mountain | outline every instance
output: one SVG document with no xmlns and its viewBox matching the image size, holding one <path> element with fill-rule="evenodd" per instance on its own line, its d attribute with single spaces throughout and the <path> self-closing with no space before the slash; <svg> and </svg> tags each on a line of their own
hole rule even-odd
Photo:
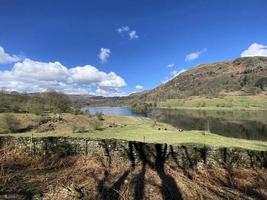
<svg viewBox="0 0 267 200">
<path fill-rule="evenodd" d="M 96 97 L 87 98 L 85 104 L 90 105 L 112 105 L 116 106 L 133 104 L 137 102 L 154 101 L 160 101 L 168 99 L 184 99 L 195 96 L 208 97 L 210 98 L 237 95 L 250 95 L 267 94 L 267 57 L 242 57 L 234 60 L 219 62 L 208 64 L 201 64 L 178 75 L 171 80 L 151 90 L 147 90 L 142 92 L 133 93 L 128 96 L 120 97 Z"/>
<path fill-rule="evenodd" d="M 140 98 L 147 100 L 158 100 L 178 98 L 187 98 L 191 96 L 199 96 L 214 97 L 232 95 L 255 95 L 266 91 L 267 87 L 267 57 L 243 57 L 230 61 L 218 62 L 210 64 L 201 64 L 185 72 L 178 75 L 174 78 L 166 83 L 154 89 L 137 96 Z"/>
</svg>

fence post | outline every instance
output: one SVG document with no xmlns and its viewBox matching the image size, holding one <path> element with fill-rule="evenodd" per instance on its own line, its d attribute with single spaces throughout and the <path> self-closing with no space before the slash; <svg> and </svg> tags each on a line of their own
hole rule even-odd
<svg viewBox="0 0 267 200">
<path fill-rule="evenodd" d="M 32 151 L 33 137 L 33 133 L 31 134 L 30 147 L 30 152 L 32 155 Z"/>
<path fill-rule="evenodd" d="M 85 143 L 85 155 L 89 154 L 88 153 L 88 140 L 86 138 Z"/>
</svg>

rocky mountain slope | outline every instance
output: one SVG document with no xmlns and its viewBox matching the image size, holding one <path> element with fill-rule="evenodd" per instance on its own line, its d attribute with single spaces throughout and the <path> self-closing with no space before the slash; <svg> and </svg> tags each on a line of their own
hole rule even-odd
<svg viewBox="0 0 267 200">
<path fill-rule="evenodd" d="M 211 98 L 236 95 L 255 96 L 260 94 L 265 96 L 267 93 L 267 57 L 242 57 L 244 58 L 239 58 L 229 61 L 218 62 L 210 64 L 201 64 L 185 72 L 178 75 L 171 80 L 159 86 L 154 89 L 131 94 L 132 95 L 121 97 L 92 97 L 86 99 L 85 104 L 90 105 L 130 105 L 137 102 L 152 101 L 162 101 L 168 99 L 186 99 L 194 96 L 198 96 Z"/>
<path fill-rule="evenodd" d="M 181 74 L 164 84 L 163 84 L 156 88 L 141 95 L 143 99 L 150 100 L 158 100 L 178 98 L 186 98 L 192 96 L 201 96 L 214 97 L 230 95 L 255 95 L 264 92 L 267 88 L 267 57 L 243 57 L 230 61 L 211 63 L 213 64 L 202 64 Z"/>
</svg>

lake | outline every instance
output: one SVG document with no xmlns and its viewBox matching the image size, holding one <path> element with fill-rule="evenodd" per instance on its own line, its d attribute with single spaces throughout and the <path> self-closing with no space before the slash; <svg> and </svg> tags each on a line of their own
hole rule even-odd
<svg viewBox="0 0 267 200">
<path fill-rule="evenodd" d="M 172 125 L 177 128 L 185 130 L 204 130 L 209 131 L 213 133 L 225 136 L 253 140 L 262 140 L 267 141 L 267 111 L 240 111 L 210 110 L 192 110 L 164 109 L 155 109 L 150 113 L 149 112 L 148 117 L 155 119 L 158 121 L 168 123 Z M 129 107 L 87 107 L 82 109 L 84 111 L 88 111 L 92 114 L 95 114 L 97 112 L 101 112 L 107 115 L 137 116 L 142 116 L 142 115 L 132 112 Z"/>
<path fill-rule="evenodd" d="M 82 111 L 84 111 L 94 115 L 95 113 L 100 112 L 104 114 L 105 115 L 109 115 L 128 116 L 145 116 L 143 115 L 138 113 L 132 112 L 130 108 L 128 107 L 113 107 L 105 106 L 102 106 L 98 107 L 86 107 L 82 108 Z"/>
<path fill-rule="evenodd" d="M 162 109 L 155 109 L 152 113 L 151 117 L 156 119 L 159 121 L 171 124 L 175 127 L 180 128 L 186 130 L 205 130 L 217 134 L 230 137 L 241 138 L 255 140 L 262 140 L 267 141 L 267 111 L 231 111 L 199 110 L 184 110 Z"/>
</svg>

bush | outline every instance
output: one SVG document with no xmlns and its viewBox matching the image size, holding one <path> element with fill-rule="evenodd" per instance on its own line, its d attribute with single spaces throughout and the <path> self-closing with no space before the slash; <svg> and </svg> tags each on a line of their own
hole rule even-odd
<svg viewBox="0 0 267 200">
<path fill-rule="evenodd" d="M 201 105 L 201 107 L 206 107 L 206 102 L 204 100 Z"/>
<path fill-rule="evenodd" d="M 103 130 L 103 123 L 102 122 L 98 120 L 94 120 L 94 122 L 93 120 L 91 125 L 93 130 Z"/>
<path fill-rule="evenodd" d="M 78 115 L 79 115 L 84 113 L 78 108 L 74 108 L 73 110 L 73 114 Z"/>
<path fill-rule="evenodd" d="M 43 124 L 39 126 L 38 127 L 36 130 L 36 132 L 40 133 L 44 132 L 53 131 L 55 130 L 55 125 L 52 123 L 45 123 L 47 124 Z"/>
<path fill-rule="evenodd" d="M 35 127 L 36 125 L 37 127 L 43 124 L 45 124 L 51 121 L 51 117 L 44 115 L 40 116 L 39 116 L 35 119 L 34 120 Z"/>
<path fill-rule="evenodd" d="M 3 118 L 0 122 L 0 133 L 4 134 L 5 133 L 15 133 L 19 131 L 20 129 L 20 124 L 19 122 L 14 115 L 10 114 L 5 114 L 4 113 Z"/>
<path fill-rule="evenodd" d="M 145 114 L 153 109 L 156 104 L 154 103 L 155 104 L 150 103 L 141 102 L 137 103 L 136 103 L 132 105 L 131 104 L 131 109 L 133 112 Z"/>
<path fill-rule="evenodd" d="M 80 126 L 73 125 L 72 128 L 72 132 L 75 133 L 81 133 L 88 132 L 88 128 Z"/>
<path fill-rule="evenodd" d="M 96 112 L 95 115 L 97 119 L 101 121 L 104 120 L 104 114 L 100 112 Z"/>
<path fill-rule="evenodd" d="M 6 124 L 2 119 L 0 122 L 0 134 L 4 134 L 9 133 L 9 132 L 8 128 Z"/>
</svg>

